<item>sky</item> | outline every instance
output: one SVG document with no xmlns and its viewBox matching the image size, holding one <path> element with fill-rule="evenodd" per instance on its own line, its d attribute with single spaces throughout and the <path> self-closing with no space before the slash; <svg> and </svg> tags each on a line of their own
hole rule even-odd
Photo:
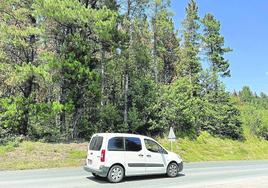
<svg viewBox="0 0 268 188">
<path fill-rule="evenodd" d="M 249 86 L 255 92 L 259 94 L 261 92 L 268 94 L 268 18 L 268 1 L 266 0 L 196 0 L 199 7 L 199 14 L 201 18 L 207 13 L 211 13 L 221 22 L 221 33 L 225 38 L 225 43 L 226 47 L 231 47 L 234 51 L 225 56 L 230 62 L 231 77 L 222 79 L 228 91 L 240 90 L 244 86 Z M 185 10 L 188 0 L 171 0 L 171 8 L 174 14 L 174 21 L 177 29 L 181 29 L 181 23 L 185 15 Z"/>
</svg>

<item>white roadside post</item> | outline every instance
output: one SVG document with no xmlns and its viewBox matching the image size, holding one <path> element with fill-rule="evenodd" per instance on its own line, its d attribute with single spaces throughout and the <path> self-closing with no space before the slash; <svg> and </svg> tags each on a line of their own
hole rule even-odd
<svg viewBox="0 0 268 188">
<path fill-rule="evenodd" d="M 173 143 L 176 139 L 176 137 L 174 131 L 172 127 L 170 127 L 169 133 L 168 136 L 169 141 L 170 139 L 171 148 L 171 152 L 173 150 L 172 147 L 172 141 Z"/>
</svg>

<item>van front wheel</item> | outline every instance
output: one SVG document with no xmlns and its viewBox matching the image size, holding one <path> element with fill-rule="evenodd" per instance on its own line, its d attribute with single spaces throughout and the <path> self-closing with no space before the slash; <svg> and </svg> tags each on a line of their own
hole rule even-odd
<svg viewBox="0 0 268 188">
<path fill-rule="evenodd" d="M 124 169 L 119 165 L 115 165 L 111 167 L 108 173 L 108 176 L 107 177 L 109 181 L 113 183 L 117 183 L 121 181 L 122 181 L 122 180 L 124 176 Z"/>
<path fill-rule="evenodd" d="M 172 162 L 168 165 L 167 170 L 167 175 L 170 177 L 176 177 L 178 174 L 178 164 L 176 162 Z"/>
</svg>

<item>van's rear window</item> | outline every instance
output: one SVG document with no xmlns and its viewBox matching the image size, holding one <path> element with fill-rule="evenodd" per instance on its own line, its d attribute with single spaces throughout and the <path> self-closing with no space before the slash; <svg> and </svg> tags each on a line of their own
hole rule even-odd
<svg viewBox="0 0 268 188">
<path fill-rule="evenodd" d="M 89 146 L 89 150 L 99 151 L 101 149 L 103 141 L 103 137 L 101 136 L 96 136 L 92 138 Z"/>
<path fill-rule="evenodd" d="M 108 150 L 111 151 L 124 151 L 124 138 L 122 137 L 114 137 L 110 139 L 108 143 Z"/>
</svg>

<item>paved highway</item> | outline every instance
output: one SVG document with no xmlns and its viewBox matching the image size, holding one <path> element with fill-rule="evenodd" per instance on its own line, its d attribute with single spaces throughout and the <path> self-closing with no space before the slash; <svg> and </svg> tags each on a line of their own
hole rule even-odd
<svg viewBox="0 0 268 188">
<path fill-rule="evenodd" d="M 209 188 L 221 188 L 225 187 L 232 188 L 250 188 L 268 188 L 268 161 L 234 161 L 232 162 L 217 162 L 195 163 L 190 163 L 186 164 L 183 172 L 177 178 L 168 178 L 164 176 L 131 177 L 125 179 L 122 183 L 114 184 L 109 183 L 103 179 L 96 179 L 91 174 L 86 172 L 82 168 L 71 168 L 49 169 L 36 170 L 14 171 L 0 171 L 0 188 L 80 188 L 115 188 L 176 188 L 174 187 L 183 188 L 189 188 L 193 187 L 200 188 L 204 187 Z"/>
</svg>

